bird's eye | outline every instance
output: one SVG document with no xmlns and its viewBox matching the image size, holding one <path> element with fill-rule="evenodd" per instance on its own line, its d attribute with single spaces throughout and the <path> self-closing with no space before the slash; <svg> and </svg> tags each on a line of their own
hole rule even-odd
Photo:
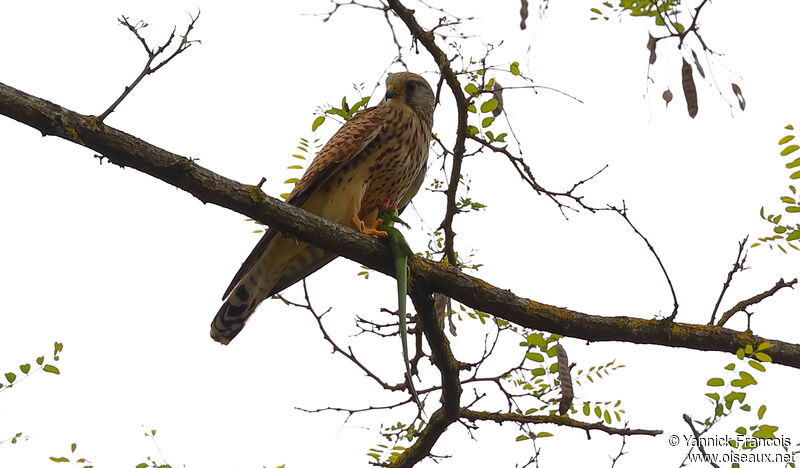
<svg viewBox="0 0 800 468">
<path fill-rule="evenodd" d="M 417 86 L 417 83 L 412 81 L 410 81 L 406 83 L 406 88 L 408 92 L 411 92 L 415 90 Z"/>
</svg>

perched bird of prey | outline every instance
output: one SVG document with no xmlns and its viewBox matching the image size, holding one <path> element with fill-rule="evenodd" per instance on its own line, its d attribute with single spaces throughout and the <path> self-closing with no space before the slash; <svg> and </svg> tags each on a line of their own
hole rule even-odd
<svg viewBox="0 0 800 468">
<path fill-rule="evenodd" d="M 432 128 L 435 99 L 433 91 L 425 79 L 414 73 L 402 72 L 389 75 L 386 80 L 386 95 L 379 105 L 361 111 L 343 125 L 319 152 L 286 201 L 307 211 L 368 234 L 374 234 L 379 202 L 387 200 L 401 211 L 418 191 L 424 179 Z M 281 291 L 311 274 L 335 258 L 333 254 L 282 235 L 270 227 L 242 265 L 223 296 L 224 303 L 211 324 L 211 338 L 226 345 L 241 331 L 248 319 L 263 300 Z"/>
</svg>

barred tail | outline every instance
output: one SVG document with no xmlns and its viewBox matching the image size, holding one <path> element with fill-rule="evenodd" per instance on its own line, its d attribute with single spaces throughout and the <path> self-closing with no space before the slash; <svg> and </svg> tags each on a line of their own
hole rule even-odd
<svg viewBox="0 0 800 468">
<path fill-rule="evenodd" d="M 223 304 L 213 320 L 211 324 L 211 336 L 215 341 L 227 345 L 244 327 L 247 320 L 254 312 L 258 304 L 254 299 L 254 295 L 247 290 L 246 282 L 241 282 L 234 290 Z"/>
</svg>

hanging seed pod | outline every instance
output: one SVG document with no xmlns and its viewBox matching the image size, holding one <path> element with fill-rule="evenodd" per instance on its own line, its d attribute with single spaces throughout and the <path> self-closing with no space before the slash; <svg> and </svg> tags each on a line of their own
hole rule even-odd
<svg viewBox="0 0 800 468">
<path fill-rule="evenodd" d="M 737 98 L 741 110 L 745 110 L 746 102 L 743 96 L 741 88 L 735 83 L 731 84 L 733 91 Z"/>
<path fill-rule="evenodd" d="M 693 58 L 694 64 L 702 78 L 705 78 L 705 74 L 703 69 L 699 62 L 698 56 L 697 55 L 694 50 L 691 51 Z"/>
<path fill-rule="evenodd" d="M 687 105 L 687 110 L 690 117 L 694 119 L 697 114 L 698 110 L 697 92 L 693 77 L 691 65 L 683 58 L 682 69 L 682 81 L 683 89 Z"/>
<path fill-rule="evenodd" d="M 652 65 L 654 64 L 657 58 L 656 51 L 656 39 L 651 35 L 650 34 L 648 40 L 647 44 L 647 48 L 650 52 L 649 60 L 649 64 Z"/>
<path fill-rule="evenodd" d="M 521 30 L 525 30 L 526 28 L 526 21 L 528 17 L 528 0 L 521 0 L 521 8 L 520 12 L 521 20 L 520 26 Z"/>
<path fill-rule="evenodd" d="M 499 82 L 495 80 L 493 86 L 492 91 L 494 99 L 498 102 L 497 107 L 491 111 L 494 117 L 498 117 L 503 111 L 503 89 Z"/>
<path fill-rule="evenodd" d="M 559 343 L 556 347 L 559 379 L 561 383 L 562 396 L 559 405 L 559 414 L 563 416 L 570 409 L 574 395 L 569 363 L 566 351 Z"/>
<path fill-rule="evenodd" d="M 666 107 L 670 103 L 673 98 L 673 96 L 672 92 L 668 89 L 662 93 L 662 97 L 665 102 Z"/>
</svg>

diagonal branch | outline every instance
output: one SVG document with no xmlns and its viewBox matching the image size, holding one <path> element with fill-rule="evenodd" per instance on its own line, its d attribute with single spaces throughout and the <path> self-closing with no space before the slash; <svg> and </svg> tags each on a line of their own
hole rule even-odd
<svg viewBox="0 0 800 468">
<path fill-rule="evenodd" d="M 176 30 L 174 27 L 166 42 L 157 48 L 150 47 L 139 31 L 148 25 L 146 22 L 140 21 L 135 24 L 131 24 L 128 17 L 123 15 L 118 20 L 120 24 L 127 27 L 135 36 L 143 46 L 148 56 L 148 58 L 141 72 L 130 85 L 126 86 L 120 96 L 101 114 L 96 118 L 100 122 L 104 121 L 147 75 L 153 74 L 168 63 L 178 55 L 188 49 L 193 43 L 200 42 L 196 40 L 189 40 L 189 35 L 193 29 L 195 24 L 199 17 L 200 13 L 199 10 L 196 16 L 190 16 L 190 21 L 185 32 L 181 37 L 181 40 L 174 52 L 155 66 L 152 66 L 153 62 L 171 45 L 175 37 Z"/>
<path fill-rule="evenodd" d="M 205 203 L 212 203 L 265 223 L 281 232 L 393 277 L 393 263 L 389 250 L 377 239 L 357 233 L 352 229 L 308 213 L 267 195 L 256 186 L 242 184 L 206 169 L 193 161 L 157 147 L 131 135 L 98 122 L 94 118 L 80 114 L 0 83 L 0 113 L 38 130 L 44 135 L 54 135 L 93 150 L 117 165 L 132 167 L 189 193 Z M 520 297 L 509 290 L 496 287 L 480 279 L 463 273 L 450 266 L 416 257 L 409 261 L 410 274 L 418 287 L 441 293 L 467 306 L 499 317 L 524 327 L 591 341 L 616 341 L 731 353 L 748 344 L 756 346 L 766 340 L 772 344 L 770 355 L 775 363 L 800 369 L 800 345 L 723 328 L 673 322 L 667 326 L 660 320 L 650 320 L 626 316 L 613 317 L 586 314 Z"/>
<path fill-rule="evenodd" d="M 716 326 L 721 327 L 735 314 L 738 312 L 743 311 L 749 306 L 754 305 L 771 296 L 780 290 L 787 287 L 792 288 L 797 283 L 797 279 L 793 279 L 787 283 L 782 277 L 773 287 L 763 292 L 752 297 L 739 302 L 723 314 Z"/>
<path fill-rule="evenodd" d="M 390 385 L 378 376 L 361 362 L 350 347 L 346 350 L 337 344 L 328 333 L 322 322 L 323 318 L 331 309 L 329 309 L 322 313 L 317 313 L 311 303 L 306 282 L 304 279 L 302 283 L 304 292 L 305 304 L 295 303 L 286 299 L 280 295 L 276 295 L 280 300 L 289 305 L 305 309 L 309 311 L 315 319 L 324 339 L 332 346 L 334 353 L 338 353 L 344 356 L 358 367 L 369 377 L 380 385 L 383 389 L 394 391 L 401 391 L 406 389 L 407 384 Z"/>
<path fill-rule="evenodd" d="M 711 318 L 708 324 L 713 326 L 721 302 L 732 281 L 734 274 L 745 269 L 744 265 L 746 261 L 747 256 L 746 252 L 743 259 L 742 254 L 746 243 L 749 236 L 747 236 L 739 243 L 739 247 L 736 260 L 728 274 L 712 313 Z"/>
<path fill-rule="evenodd" d="M 627 215 L 627 210 L 623 203 L 623 208 L 621 209 L 614 207 L 609 207 L 614 211 L 618 213 L 628 224 L 634 231 L 645 243 L 657 261 L 664 275 L 669 287 L 673 299 L 674 307 L 670 316 L 665 319 L 668 323 L 674 321 L 678 311 L 679 305 L 674 287 L 665 266 L 655 249 L 646 237 L 636 228 Z"/>
</svg>

